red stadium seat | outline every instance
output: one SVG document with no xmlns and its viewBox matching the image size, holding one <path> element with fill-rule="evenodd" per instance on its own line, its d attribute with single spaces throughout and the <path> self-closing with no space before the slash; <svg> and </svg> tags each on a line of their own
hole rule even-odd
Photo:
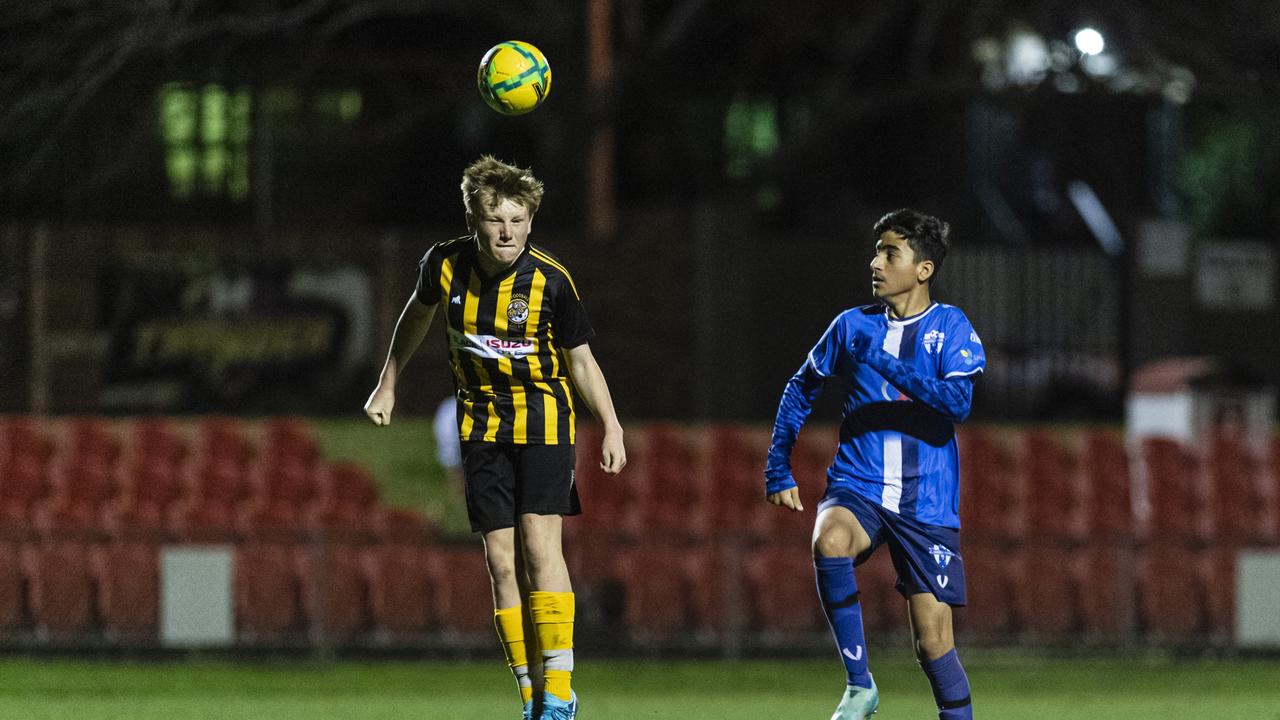
<svg viewBox="0 0 1280 720">
<path fill-rule="evenodd" d="M 75 461 L 87 463 L 96 462 L 112 466 L 118 459 L 121 453 L 121 445 L 108 422 L 98 417 L 71 417 L 67 422 L 65 432 L 67 437 L 68 453 Z"/>
<path fill-rule="evenodd" d="M 1135 581 L 1135 548 L 1129 543 L 1102 541 L 1095 541 L 1080 549 L 1077 560 L 1082 573 L 1079 607 L 1083 639 L 1090 642 L 1112 644 L 1133 639 L 1135 616 L 1134 597 Z"/>
<path fill-rule="evenodd" d="M 1027 504 L 1030 524 L 1034 529 L 1035 541 L 1068 539 L 1081 540 L 1087 536 L 1087 519 L 1085 511 L 1085 498 L 1078 477 L 1075 454 L 1052 432 L 1044 429 L 1027 429 L 1022 435 L 1021 474 L 1027 481 L 1029 495 Z"/>
<path fill-rule="evenodd" d="M 306 529 L 313 523 L 315 510 L 311 503 L 320 496 L 319 468 L 314 463 L 282 459 L 262 467 L 256 485 L 258 496 L 241 507 L 244 527 L 251 530 L 279 532 L 300 532 Z"/>
<path fill-rule="evenodd" d="M 160 584 L 159 575 L 158 544 L 137 541 L 111 543 L 103 552 L 104 565 L 97 596 L 105 632 L 109 638 L 120 640 L 147 641 L 156 639 L 158 629 Z"/>
<path fill-rule="evenodd" d="M 659 540 L 653 540 L 618 549 L 617 570 L 624 587 L 623 613 L 629 635 L 641 644 L 669 641 L 683 641 L 709 635 L 723 629 L 725 603 L 722 572 L 714 549 L 702 544 L 685 544 Z"/>
<path fill-rule="evenodd" d="M 1081 469 L 1086 497 L 1086 524 L 1089 537 L 1094 540 L 1103 539 L 1132 538 L 1135 531 L 1129 463 L 1121 434 L 1117 431 L 1092 429 L 1084 431 Z"/>
<path fill-rule="evenodd" d="M 284 417 L 270 419 L 263 424 L 263 460 L 269 463 L 294 462 L 311 465 L 320 459 L 320 451 L 315 441 L 311 427 L 304 419 Z"/>
<path fill-rule="evenodd" d="M 959 453 L 961 461 L 960 516 L 967 538 L 998 538 L 1013 542 L 1021 542 L 1027 535 L 1026 484 L 1030 481 L 1022 475 L 1007 433 L 977 426 L 968 426 L 958 432 Z"/>
<path fill-rule="evenodd" d="M 494 633 L 494 622 L 491 584 L 483 551 L 479 545 L 441 547 L 435 553 L 439 570 L 444 574 L 438 577 L 437 591 L 437 602 L 446 632 L 466 637 L 490 636 Z"/>
<path fill-rule="evenodd" d="M 1212 583 L 1217 573 L 1213 565 L 1219 558 L 1217 553 L 1197 549 L 1184 543 L 1163 543 L 1156 541 L 1143 550 L 1138 562 L 1140 619 L 1149 639 L 1159 642 L 1180 642 L 1205 639 L 1211 632 L 1216 621 L 1211 617 L 1215 608 L 1221 609 L 1220 600 L 1212 595 L 1231 593 L 1230 587 L 1217 587 Z"/>
<path fill-rule="evenodd" d="M 0 540 L 0 640 L 23 630 L 29 629 L 29 620 L 27 613 L 26 576 L 21 559 L 21 551 L 18 543 Z"/>
<path fill-rule="evenodd" d="M 1018 593 L 1026 595 L 1028 607 L 1025 618 L 1025 629 L 1040 641 L 1069 641 L 1079 637 L 1083 624 L 1083 612 L 1081 607 L 1085 594 L 1091 591 L 1087 584 L 1084 562 L 1078 546 L 1049 540 L 1037 543 L 1026 551 L 1027 576 L 1023 577 Z"/>
<path fill-rule="evenodd" d="M 666 424 L 649 425 L 642 453 L 645 491 L 642 501 L 642 514 L 646 531 L 658 529 L 691 536 L 708 537 L 712 531 L 713 508 L 712 504 L 713 480 L 708 461 L 707 444 L 704 432 L 692 427 Z"/>
<path fill-rule="evenodd" d="M 376 629 L 383 639 L 390 642 L 416 640 L 431 632 L 439 629 L 442 619 L 439 607 L 439 586 L 448 575 L 432 549 L 418 541 L 397 542 L 388 541 L 375 546 L 370 584 L 370 609 Z"/>
<path fill-rule="evenodd" d="M 51 540 L 40 544 L 34 555 L 31 589 L 32 613 L 36 627 L 50 638 L 64 640 L 78 638 L 95 631 L 95 576 L 91 544 L 80 541 Z"/>
<path fill-rule="evenodd" d="M 106 524 L 115 533 L 135 533 L 139 531 L 153 534 L 168 528 L 170 516 L 183 493 L 184 462 L 188 454 L 186 443 L 177 433 L 171 422 L 160 419 L 145 419 L 134 422 L 128 460 L 123 473 L 124 491 L 115 504 L 107 509 Z"/>
<path fill-rule="evenodd" d="M 564 527 L 567 537 L 580 530 L 608 530 L 619 535 L 635 535 L 643 532 L 645 521 L 642 511 L 641 497 L 645 489 L 645 458 L 643 450 L 648 430 L 643 426 L 628 429 L 625 441 L 628 453 L 628 465 L 620 475 L 608 475 L 599 466 L 599 451 L 602 434 L 599 426 L 591 423 L 581 423 L 577 429 L 575 483 L 583 511 L 582 515 L 566 519 Z"/>
<path fill-rule="evenodd" d="M 327 490 L 317 511 L 315 520 L 320 528 L 330 531 L 372 533 L 376 531 L 380 513 L 378 488 L 376 482 L 367 470 L 358 464 L 350 462 L 341 462 L 327 467 Z"/>
<path fill-rule="evenodd" d="M 262 540 L 251 536 L 237 546 L 235 558 L 235 606 L 240 633 L 252 641 L 263 642 L 279 642 L 303 639 L 307 630 L 305 610 L 303 604 L 304 583 L 307 577 L 303 571 L 305 550 L 292 543 L 272 540 Z"/>
<path fill-rule="evenodd" d="M 1276 520 L 1277 532 L 1280 532 L 1280 433 L 1275 433 L 1269 443 L 1269 448 L 1265 486 L 1271 498 L 1273 510 L 1272 515 Z"/>
<path fill-rule="evenodd" d="M 966 540 L 963 552 L 965 567 L 968 605 L 958 619 L 964 631 L 983 640 L 1006 640 L 1020 633 L 1024 628 L 1030 600 L 1026 593 L 1028 575 L 1025 551 L 1018 546 L 1012 546 L 1000 541 Z"/>
<path fill-rule="evenodd" d="M 1271 485 L 1271 476 L 1265 459 L 1239 433 L 1215 433 L 1205 456 L 1212 500 L 1213 536 L 1219 540 L 1237 543 L 1271 544 L 1277 540 L 1277 519 L 1272 494 L 1276 491 Z"/>
<path fill-rule="evenodd" d="M 1145 529 L 1148 539 L 1161 542 L 1196 539 L 1207 540 L 1211 534 L 1209 520 L 1207 492 L 1195 457 L 1178 443 L 1164 438 L 1148 438 L 1142 441 L 1141 455 L 1150 505 L 1150 516 Z"/>
<path fill-rule="evenodd" d="M 175 509 L 175 517 L 171 523 L 185 540 L 230 539 L 241 529 L 242 521 L 240 508 L 250 496 L 250 486 L 246 468 L 227 456 L 209 460 L 194 471 L 186 496 Z"/>
<path fill-rule="evenodd" d="M 245 436 L 242 422 L 234 418 L 215 416 L 209 416 L 200 421 L 198 435 L 198 448 L 199 462 L 203 464 L 227 462 L 240 466 L 247 466 L 255 454 L 252 446 Z"/>
<path fill-rule="evenodd" d="M 746 550 L 742 565 L 746 592 L 738 599 L 748 607 L 748 630 L 784 637 L 793 637 L 797 634 L 821 632 L 827 626 L 820 599 L 817 594 L 810 547 L 807 542 L 795 543 L 773 543 Z M 725 600 L 734 597 L 730 589 Z"/>
<path fill-rule="evenodd" d="M 769 432 L 767 428 L 731 425 L 717 425 L 710 429 L 710 474 L 712 481 L 712 514 L 718 534 L 733 531 L 750 533 L 766 538 L 771 520 L 764 502 L 764 462 L 769 443 Z M 696 468 L 691 468 L 691 472 L 698 472 Z"/>
<path fill-rule="evenodd" d="M 104 527 L 104 515 L 108 502 L 119 494 L 118 463 L 120 456 L 119 444 L 104 421 L 91 418 L 76 418 L 68 422 L 66 430 L 67 440 L 62 452 L 55 459 L 51 467 L 52 490 L 47 505 L 37 521 L 40 526 L 51 529 L 99 529 Z"/>
<path fill-rule="evenodd" d="M 31 528 L 36 507 L 47 498 L 52 489 L 49 475 L 54 446 L 48 434 L 40 424 L 30 418 L 13 418 L 0 423 L 0 527 L 22 531 Z"/>
<path fill-rule="evenodd" d="M 348 540 L 325 543 L 322 553 L 306 555 L 304 566 L 306 571 L 302 585 L 304 603 L 309 625 L 322 631 L 331 642 L 347 642 L 372 629 L 371 587 L 376 573 L 376 558 L 373 546 Z"/>
</svg>

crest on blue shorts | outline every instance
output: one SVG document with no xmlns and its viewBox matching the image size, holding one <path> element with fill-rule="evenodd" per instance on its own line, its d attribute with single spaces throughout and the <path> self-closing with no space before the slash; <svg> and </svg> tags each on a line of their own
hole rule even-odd
<svg viewBox="0 0 1280 720">
<path fill-rule="evenodd" d="M 956 557 L 956 554 L 946 547 L 939 544 L 933 544 L 928 551 L 940 568 L 946 568 L 953 557 Z"/>
</svg>

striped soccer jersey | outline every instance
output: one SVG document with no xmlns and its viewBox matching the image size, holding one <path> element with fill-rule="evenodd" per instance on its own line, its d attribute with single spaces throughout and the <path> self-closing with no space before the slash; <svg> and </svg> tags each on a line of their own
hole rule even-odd
<svg viewBox="0 0 1280 720">
<path fill-rule="evenodd" d="M 416 298 L 427 305 L 443 304 L 451 364 L 459 403 L 458 418 L 460 440 L 531 444 L 573 444 L 575 436 L 574 408 L 569 375 L 560 352 L 588 342 L 594 334 L 569 272 L 553 255 L 530 243 L 514 263 L 495 277 L 486 277 L 478 262 L 475 237 L 468 236 L 435 244 L 420 261 Z"/>
<path fill-rule="evenodd" d="M 847 380 L 839 445 L 827 476 L 829 485 L 846 487 L 889 510 L 931 525 L 959 528 L 959 461 L 953 421 L 940 412 L 913 399 L 874 368 L 853 358 L 850 345 L 855 332 L 867 334 L 874 344 L 915 375 L 935 381 L 975 377 L 985 369 L 985 354 L 980 340 L 963 311 L 951 305 L 935 303 L 921 313 L 905 319 L 891 319 L 884 305 L 871 305 L 850 309 L 837 316 L 807 357 L 806 363 L 822 378 L 838 376 Z"/>
</svg>

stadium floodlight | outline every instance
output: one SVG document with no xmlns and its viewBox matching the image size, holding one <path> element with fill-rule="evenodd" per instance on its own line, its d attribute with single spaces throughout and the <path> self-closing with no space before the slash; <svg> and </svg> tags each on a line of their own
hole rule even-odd
<svg viewBox="0 0 1280 720">
<path fill-rule="evenodd" d="M 1075 32 L 1074 41 L 1077 48 L 1084 55 L 1091 56 L 1101 54 L 1105 47 L 1105 40 L 1101 33 L 1095 29 L 1087 27 Z"/>
</svg>

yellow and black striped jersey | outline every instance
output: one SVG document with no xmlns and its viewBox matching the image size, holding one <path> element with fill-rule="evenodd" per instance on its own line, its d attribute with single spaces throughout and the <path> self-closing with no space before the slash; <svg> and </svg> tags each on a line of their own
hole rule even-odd
<svg viewBox="0 0 1280 720">
<path fill-rule="evenodd" d="M 448 344 L 459 404 L 458 420 L 461 440 L 532 444 L 573 444 L 575 436 L 574 408 L 569 376 L 561 351 L 586 343 L 595 335 L 568 270 L 553 256 L 530 242 L 516 261 L 496 277 L 487 277 L 477 261 L 478 248 L 474 237 L 468 236 L 435 244 L 419 262 L 417 300 L 428 305 L 443 303 L 447 325 Z"/>
</svg>

